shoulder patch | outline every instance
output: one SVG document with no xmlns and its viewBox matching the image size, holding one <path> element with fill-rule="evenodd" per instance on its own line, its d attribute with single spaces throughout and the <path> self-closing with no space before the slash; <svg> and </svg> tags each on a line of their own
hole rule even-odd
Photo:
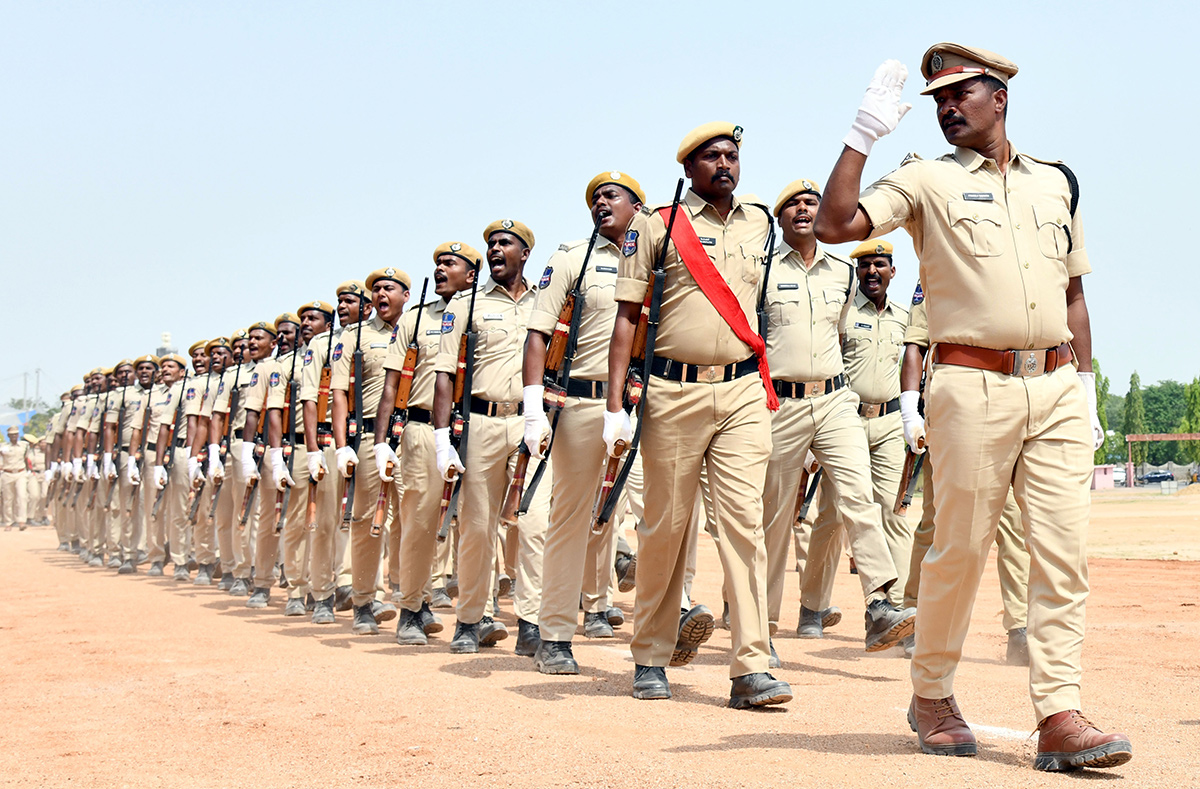
<svg viewBox="0 0 1200 789">
<path fill-rule="evenodd" d="M 217 395 L 221 395 L 224 390 L 224 380 L 222 379 L 218 385 L 217 391 Z"/>
<path fill-rule="evenodd" d="M 909 152 L 902 161 L 900 166 L 906 165 L 916 161 L 920 161 L 923 159 L 918 154 L 914 152 Z"/>
<path fill-rule="evenodd" d="M 306 351 L 303 357 L 303 365 L 308 365 L 312 363 L 313 359 L 313 352 L 311 349 Z"/>
<path fill-rule="evenodd" d="M 195 396 L 195 388 L 189 388 L 186 393 L 185 398 L 186 400 L 190 401 L 194 400 Z"/>
<path fill-rule="evenodd" d="M 442 333 L 448 333 L 452 331 L 454 327 L 455 319 L 454 313 L 447 312 L 442 315 L 441 330 Z"/>
<path fill-rule="evenodd" d="M 550 283 L 553 272 L 553 267 L 548 265 L 545 269 L 539 281 L 538 288 L 546 288 Z"/>
<path fill-rule="evenodd" d="M 629 257 L 636 253 L 638 240 L 638 231 L 634 230 L 628 230 L 625 235 L 622 246 L 622 256 Z"/>
<path fill-rule="evenodd" d="M 339 342 L 335 347 L 331 356 L 331 361 L 338 361 L 341 357 L 343 353 L 343 344 Z"/>
<path fill-rule="evenodd" d="M 918 305 L 922 303 L 924 299 L 923 291 L 920 283 L 918 283 L 914 291 L 912 299 L 912 305 Z"/>
<path fill-rule="evenodd" d="M 269 386 L 273 388 L 279 386 L 281 381 L 281 377 L 279 372 L 271 372 L 269 380 Z"/>
<path fill-rule="evenodd" d="M 251 387 L 256 385 L 259 377 L 257 372 L 253 372 L 249 385 Z"/>
</svg>

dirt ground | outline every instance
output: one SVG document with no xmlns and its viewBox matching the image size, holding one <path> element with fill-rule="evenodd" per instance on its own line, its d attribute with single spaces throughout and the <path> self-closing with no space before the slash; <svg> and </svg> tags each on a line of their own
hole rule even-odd
<svg viewBox="0 0 1200 789">
<path fill-rule="evenodd" d="M 729 634 L 720 628 L 692 666 L 668 671 L 675 699 L 645 703 L 630 698 L 629 621 L 609 640 L 575 639 L 580 677 L 547 677 L 512 652 L 512 639 L 476 656 L 451 656 L 446 649 L 454 617 L 427 648 L 398 647 L 388 629 L 375 638 L 350 635 L 348 613 L 326 628 L 283 618 L 278 592 L 267 611 L 254 611 L 215 589 L 85 567 L 74 555 L 56 552 L 52 528 L 0 533 L 0 561 L 11 587 L 0 604 L 1 715 L 6 722 L 0 757 L 0 785 L 50 787 L 579 786 L 915 786 L 1061 786 L 1091 778 L 1142 788 L 1200 785 L 1200 572 L 1200 498 L 1117 491 L 1095 497 L 1084 687 L 1085 710 L 1101 727 L 1130 734 L 1135 759 L 1118 769 L 1071 776 L 1038 774 L 1030 767 L 1036 744 L 1024 670 L 1005 665 L 998 585 L 994 571 L 985 574 L 956 687 L 957 698 L 981 745 L 974 760 L 922 756 L 903 715 L 911 693 L 907 662 L 897 649 L 870 657 L 862 649 L 860 590 L 854 575 L 839 573 L 835 599 L 847 616 L 820 641 L 800 641 L 788 625 L 775 639 L 785 667 L 773 673 L 791 683 L 796 697 L 786 707 L 747 712 L 727 710 Z M 720 611 L 720 568 L 714 550 L 703 536 L 695 597 Z M 785 622 L 795 623 L 798 603 L 794 572 L 785 599 Z M 617 597 L 628 618 L 634 597 Z M 502 618 L 515 633 L 515 622 L 506 603 Z"/>
</svg>

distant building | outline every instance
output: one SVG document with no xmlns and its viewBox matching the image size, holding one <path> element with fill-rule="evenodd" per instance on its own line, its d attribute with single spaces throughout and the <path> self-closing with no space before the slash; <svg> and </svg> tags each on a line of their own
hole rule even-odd
<svg viewBox="0 0 1200 789">
<path fill-rule="evenodd" d="M 177 349 L 171 345 L 172 338 L 170 332 L 163 332 L 160 337 L 160 346 L 155 351 L 155 355 L 161 358 L 165 355 L 169 354 L 176 353 Z"/>
</svg>

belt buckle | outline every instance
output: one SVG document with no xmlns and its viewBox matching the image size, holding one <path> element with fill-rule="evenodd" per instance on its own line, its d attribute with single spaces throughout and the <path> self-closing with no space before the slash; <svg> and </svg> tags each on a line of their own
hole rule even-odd
<svg viewBox="0 0 1200 789">
<path fill-rule="evenodd" d="M 803 384 L 805 398 L 813 398 L 823 396 L 826 392 L 826 381 L 818 381 L 820 382 L 807 383 Z"/>
<path fill-rule="evenodd" d="M 696 366 L 696 380 L 699 382 L 714 383 L 724 378 L 724 366 L 720 365 L 715 365 L 711 366 Z"/>
<path fill-rule="evenodd" d="M 516 415 L 518 407 L 518 403 L 506 402 L 498 402 L 493 404 L 494 408 L 493 410 L 495 416 L 508 417 Z"/>
<path fill-rule="evenodd" d="M 859 410 L 860 416 L 867 418 L 876 418 L 880 416 L 882 411 L 883 405 L 881 404 L 867 403 L 861 403 Z"/>
<path fill-rule="evenodd" d="M 1032 377 L 1041 375 L 1045 372 L 1047 351 L 1016 351 L 1012 375 L 1022 377 Z"/>
</svg>

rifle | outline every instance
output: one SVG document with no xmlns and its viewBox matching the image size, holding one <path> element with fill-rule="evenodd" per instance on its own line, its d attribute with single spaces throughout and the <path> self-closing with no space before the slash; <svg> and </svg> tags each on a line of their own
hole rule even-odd
<svg viewBox="0 0 1200 789">
<path fill-rule="evenodd" d="M 253 456 L 256 469 L 260 474 L 248 482 L 243 502 L 243 508 L 239 521 L 239 527 L 244 529 L 252 512 L 261 477 L 261 470 L 265 453 L 266 394 L 264 394 L 263 403 L 259 413 L 259 417 L 255 432 L 251 439 L 254 443 Z"/>
<path fill-rule="evenodd" d="M 354 414 L 347 422 L 348 446 L 352 448 L 356 457 L 361 443 L 363 401 L 362 397 L 363 365 L 364 356 L 361 347 L 361 327 L 365 319 L 362 313 L 363 300 L 360 296 L 360 309 L 359 320 L 356 327 L 356 345 L 352 360 L 352 376 L 349 384 Z M 342 504 L 342 531 L 348 531 L 351 523 L 356 482 L 355 462 L 347 462 L 347 476 L 343 485 Z"/>
<path fill-rule="evenodd" d="M 457 436 L 456 447 L 461 458 L 465 457 L 468 444 L 470 421 L 470 401 L 473 391 L 473 372 L 478 335 L 473 326 L 473 314 L 477 293 L 480 288 L 477 272 L 476 282 L 471 292 L 467 320 L 460 343 L 453 396 L 453 402 L 457 409 L 451 413 L 451 439 Z M 443 486 L 440 517 L 441 523 L 437 536 L 438 541 L 444 541 L 449 533 L 451 522 L 457 518 L 458 501 L 461 488 L 461 477 L 456 473 L 451 473 L 452 479 Z"/>
<path fill-rule="evenodd" d="M 188 375 L 185 368 L 173 422 L 168 434 L 164 468 L 167 474 L 167 481 L 163 488 L 157 492 L 151 515 L 153 520 L 157 520 L 159 509 L 170 480 L 170 473 L 173 468 L 175 455 L 174 446 L 175 437 L 181 432 L 181 420 L 186 391 Z"/>
<path fill-rule="evenodd" d="M 557 426 L 565 401 L 571 368 L 576 354 L 584 301 L 582 290 L 584 277 L 599 234 L 600 226 L 607 214 L 601 214 L 596 219 L 579 273 L 560 311 L 547 351 L 543 379 L 545 395 L 544 402 L 552 412 L 550 438 L 542 449 L 543 459 L 539 462 L 528 488 L 524 489 L 525 472 L 530 458 L 530 448 L 521 441 L 515 472 L 501 514 L 501 521 L 510 525 L 516 523 L 516 517 L 527 512 L 537 488 L 544 474 L 557 430 Z M 510 499 L 519 502 L 519 506 L 510 505 Z"/>
<path fill-rule="evenodd" d="M 758 320 L 758 331 L 765 344 L 767 338 L 768 318 L 765 304 L 769 279 L 775 248 L 775 229 L 773 217 L 765 207 L 763 209 L 766 214 L 768 224 L 767 255 L 756 308 L 756 312 Z"/>
<path fill-rule="evenodd" d="M 101 410 L 101 422 L 100 429 L 97 434 L 96 461 L 98 464 L 102 455 L 103 446 L 104 416 L 107 412 L 107 407 L 111 390 L 111 386 L 106 390 L 104 404 Z M 86 506 L 89 511 L 93 509 L 100 480 L 100 475 L 93 479 Z"/>
<path fill-rule="evenodd" d="M 811 476 L 807 471 L 803 472 L 801 477 L 796 510 L 795 522 L 799 524 L 805 520 L 820 483 L 823 469 L 819 467 Z"/>
<path fill-rule="evenodd" d="M 295 378 L 295 370 L 296 358 L 300 353 L 300 347 L 295 347 L 292 352 L 291 369 L 288 386 L 288 399 L 285 405 L 286 417 L 286 435 L 282 446 L 288 475 L 291 476 L 294 466 L 294 449 L 296 433 L 296 410 L 298 403 L 299 382 Z M 286 515 L 291 493 L 291 486 L 287 485 L 285 491 L 277 491 L 275 508 L 276 514 L 276 521 L 275 530 L 276 534 L 282 533 L 286 524 Z"/>
<path fill-rule="evenodd" d="M 128 383 L 122 389 L 121 403 L 118 412 L 118 418 L 114 443 L 114 463 L 119 461 L 120 447 L 123 431 L 125 411 L 125 406 Z M 106 510 L 110 510 L 113 496 L 118 485 L 120 470 L 121 469 L 117 468 L 118 480 L 111 480 L 104 508 Z"/>
<path fill-rule="evenodd" d="M 607 458 L 602 486 L 596 502 L 593 508 L 591 534 L 601 534 L 605 525 L 597 517 L 600 509 L 609 498 L 617 476 L 620 459 L 626 448 L 626 442 L 618 439 L 614 444 L 615 455 Z"/>
<path fill-rule="evenodd" d="M 910 449 L 906 447 L 905 458 L 902 475 L 895 502 L 893 512 L 898 515 L 905 515 L 911 503 L 926 453 L 916 454 Z M 924 446 L 924 439 L 918 441 L 919 446 Z"/>
<path fill-rule="evenodd" d="M 429 279 L 425 278 L 422 288 L 420 299 L 417 304 L 417 310 L 412 338 L 406 349 L 405 357 L 395 397 L 393 410 L 390 415 L 386 434 L 387 440 L 393 451 L 397 450 L 408 415 L 408 407 L 419 351 L 419 331 Z M 387 493 L 387 486 L 385 482 L 381 487 L 371 528 L 371 537 L 379 537 L 382 533 L 382 526 L 386 511 Z M 385 471 L 387 476 L 392 476 L 393 464 L 389 462 Z"/>
<path fill-rule="evenodd" d="M 603 487 L 595 509 L 597 513 L 592 529 L 594 533 L 603 528 L 611 518 L 621 491 L 625 485 L 638 449 L 642 427 L 641 415 L 644 411 L 644 394 L 650 378 L 666 274 L 665 263 L 675 220 L 682 197 L 684 178 L 679 178 L 667 225 L 662 248 L 654 266 L 634 338 L 631 360 L 624 393 L 624 406 L 627 412 L 637 411 L 638 419 L 628 451 L 628 457 L 606 493 Z"/>
<path fill-rule="evenodd" d="M 191 487 L 188 520 L 192 526 L 196 526 L 198 511 L 206 480 L 202 473 L 199 479 Z M 202 469 L 206 467 L 207 461 L 207 448 L 203 445 L 200 452 L 196 457 Z M 211 383 L 212 372 L 210 368 L 206 373 L 206 383 L 202 400 L 207 398 Z"/>
<path fill-rule="evenodd" d="M 240 391 L 238 387 L 241 371 L 243 364 L 239 363 L 235 373 L 235 377 L 230 397 L 230 407 L 219 444 L 218 451 L 218 461 L 222 466 L 228 455 L 230 443 L 231 427 L 240 402 Z M 219 494 L 224 482 L 223 473 L 214 484 L 211 508 L 209 514 L 209 520 L 215 520 L 216 511 L 218 507 Z"/>
</svg>

